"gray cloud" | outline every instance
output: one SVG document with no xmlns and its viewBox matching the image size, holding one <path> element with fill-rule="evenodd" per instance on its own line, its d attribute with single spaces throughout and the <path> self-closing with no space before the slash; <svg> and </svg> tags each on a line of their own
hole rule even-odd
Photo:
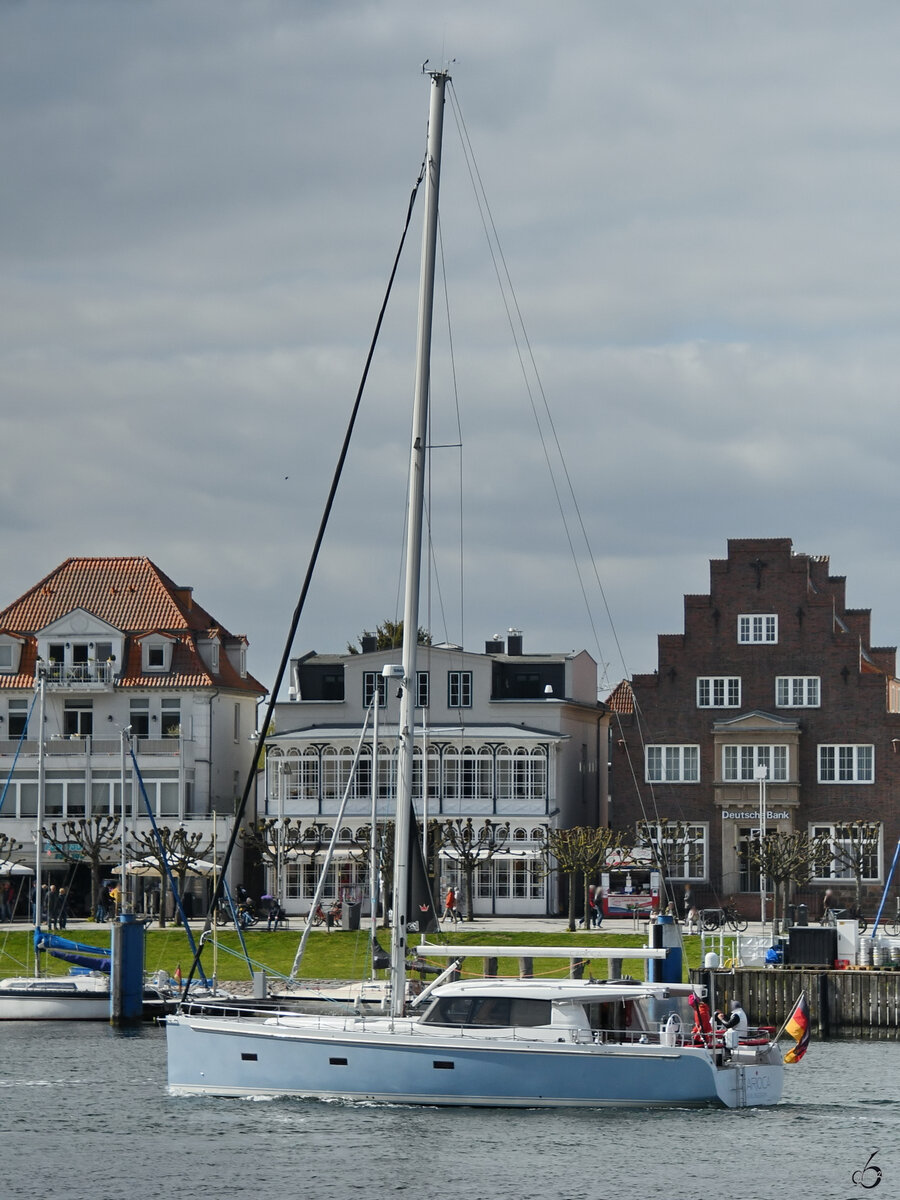
<svg viewBox="0 0 900 1200">
<path fill-rule="evenodd" d="M 457 400 L 464 448 L 435 450 L 432 495 L 436 578 L 422 623 L 473 648 L 510 624 L 525 629 L 527 649 L 588 648 L 609 666 L 610 679 L 654 667 L 656 634 L 680 629 L 682 594 L 707 590 L 709 557 L 723 557 L 728 536 L 791 536 L 798 551 L 830 555 L 855 607 L 873 607 L 875 641 L 896 643 L 896 418 L 900 87 L 894 62 L 900 15 L 889 3 L 677 4 L 502 0 L 487 4 L 265 2 L 247 6 L 188 0 L 129 5 L 76 0 L 0 6 L 0 303 L 0 491 L 4 515 L 4 604 L 70 554 L 147 554 L 231 628 L 251 638 L 251 669 L 269 682 L 294 604 L 424 146 L 427 89 L 418 64 L 454 56 L 454 94 L 478 162 L 580 509 L 563 495 L 593 614 L 586 613 L 459 148 L 455 110 L 448 111 L 442 221 L 457 391 L 439 314 L 434 374 L 434 441 L 457 442 Z M 371 377 L 370 388 L 297 648 L 335 649 L 395 609 L 398 597 L 419 232 L 416 223 Z M 583 520 L 615 625 L 611 632 L 577 526 Z"/>
</svg>

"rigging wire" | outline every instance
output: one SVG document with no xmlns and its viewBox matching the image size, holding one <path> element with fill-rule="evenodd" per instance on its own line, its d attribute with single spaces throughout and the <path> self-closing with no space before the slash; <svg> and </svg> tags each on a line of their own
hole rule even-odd
<svg viewBox="0 0 900 1200">
<path fill-rule="evenodd" d="M 282 684 L 286 673 L 292 648 L 343 472 L 366 384 L 409 229 L 416 199 L 425 174 L 427 162 L 424 158 L 410 195 L 404 224 L 351 412 L 301 589 L 294 611 L 264 717 L 257 732 L 254 752 L 234 818 L 232 829 L 205 920 L 204 934 L 210 931 L 217 903 L 222 894 L 225 873 L 233 855 L 249 799 L 255 783 L 257 770 Z M 203 945 L 202 937 L 185 981 L 182 996 L 186 997 L 193 976 L 198 967 Z"/>
<path fill-rule="evenodd" d="M 514 286 L 455 89 L 451 83 L 448 91 L 486 240 L 548 470 L 600 662 L 603 667 L 603 652 L 595 622 L 563 497 L 565 491 L 574 514 L 575 524 L 585 547 L 589 564 L 605 613 L 626 681 L 630 680 L 630 674 L 600 574 L 596 558 L 569 470 Z M 634 790 L 645 822 L 649 824 L 650 820 L 634 766 L 629 755 L 629 769 Z M 629 683 L 641 749 L 646 747 L 643 718 Z M 660 817 L 655 789 L 649 785 L 653 820 L 658 826 Z M 563 478 L 559 483 L 545 430 L 545 425 Z M 621 714 L 615 713 L 617 724 L 621 732 Z M 602 682 L 609 688 L 608 676 Z"/>
</svg>

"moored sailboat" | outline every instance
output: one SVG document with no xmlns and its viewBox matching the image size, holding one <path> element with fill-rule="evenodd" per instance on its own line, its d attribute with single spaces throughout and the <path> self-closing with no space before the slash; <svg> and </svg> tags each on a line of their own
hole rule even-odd
<svg viewBox="0 0 900 1200">
<path fill-rule="evenodd" d="M 687 1030 L 690 984 L 536 978 L 447 981 L 432 985 L 420 1011 L 408 1004 L 406 977 L 409 927 L 419 921 L 408 900 L 413 821 L 413 733 L 432 312 L 444 97 L 449 74 L 434 70 L 431 80 L 415 393 L 410 458 L 403 637 L 395 831 L 389 1014 L 380 1016 L 317 1016 L 286 1012 L 206 1015 L 183 1009 L 167 1019 L 168 1082 L 172 1092 L 223 1095 L 286 1095 L 450 1105 L 548 1106 L 603 1105 L 725 1105 L 776 1104 L 781 1094 L 783 1067 L 777 1047 L 766 1038 L 726 1046 L 713 1034 L 694 1038 Z"/>
</svg>

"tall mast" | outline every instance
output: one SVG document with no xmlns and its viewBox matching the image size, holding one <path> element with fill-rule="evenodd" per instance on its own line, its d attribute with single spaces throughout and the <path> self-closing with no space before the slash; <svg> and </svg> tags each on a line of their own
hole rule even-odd
<svg viewBox="0 0 900 1200">
<path fill-rule="evenodd" d="M 407 913 L 410 827 L 411 822 L 417 641 L 430 373 L 430 363 L 444 96 L 449 74 L 445 71 L 431 72 L 431 95 L 427 138 L 423 240 L 420 277 L 415 392 L 410 455 L 406 573 L 402 654 L 403 676 L 400 707 L 393 896 L 393 934 L 391 958 L 391 1015 L 402 1015 L 405 1001 L 407 925 L 419 915 Z"/>
<path fill-rule="evenodd" d="M 46 673 L 42 664 L 38 664 L 39 691 L 38 732 L 38 787 L 35 844 L 35 884 L 34 907 L 34 927 L 36 932 L 40 931 L 42 915 L 42 885 L 43 825 L 45 817 L 45 751 L 44 736 L 45 714 Z M 34 975 L 39 976 L 39 964 L 37 950 L 35 952 Z"/>
</svg>

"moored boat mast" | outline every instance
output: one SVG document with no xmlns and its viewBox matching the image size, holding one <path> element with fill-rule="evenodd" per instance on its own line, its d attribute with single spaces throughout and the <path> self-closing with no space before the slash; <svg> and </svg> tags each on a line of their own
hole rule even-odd
<svg viewBox="0 0 900 1200">
<path fill-rule="evenodd" d="M 446 71 L 433 71 L 427 136 L 423 241 L 420 277 L 415 389 L 411 438 L 402 663 L 403 675 L 400 706 L 393 895 L 393 932 L 391 958 L 391 1015 L 402 1015 L 405 1002 L 407 925 L 418 916 L 407 912 L 410 822 L 413 818 L 412 789 L 417 640 L 430 375 L 430 361 L 444 98 L 449 75 Z"/>
</svg>

